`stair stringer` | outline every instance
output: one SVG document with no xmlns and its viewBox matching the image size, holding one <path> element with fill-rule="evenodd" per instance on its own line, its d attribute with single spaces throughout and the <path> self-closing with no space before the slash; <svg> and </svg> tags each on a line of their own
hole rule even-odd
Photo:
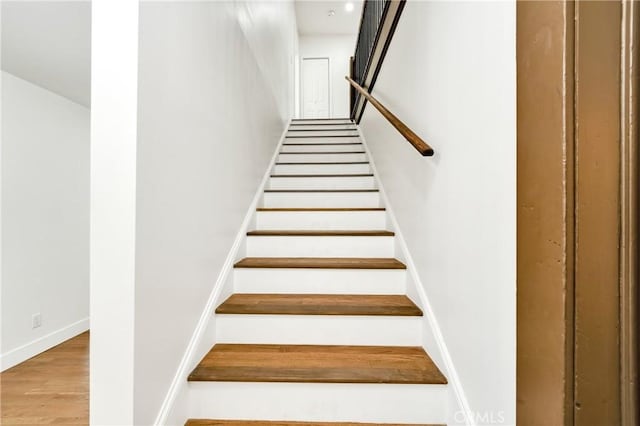
<svg viewBox="0 0 640 426">
<path fill-rule="evenodd" d="M 169 388 L 154 422 L 154 425 L 183 425 L 189 410 L 189 389 L 187 380 L 190 373 L 216 342 L 216 331 L 215 308 L 233 292 L 233 267 L 236 262 L 245 256 L 247 232 L 255 227 L 256 215 L 256 208 L 262 201 L 264 192 L 272 170 L 277 160 L 292 120 L 288 120 L 285 125 L 270 161 L 240 227 L 223 265 L 212 288 L 208 299 Z"/>
<path fill-rule="evenodd" d="M 387 218 L 388 222 L 387 229 L 395 232 L 395 248 L 396 258 L 403 262 L 407 267 L 407 280 L 406 287 L 407 295 L 424 311 L 423 322 L 423 346 L 434 362 L 444 373 L 448 380 L 449 398 L 450 405 L 456 404 L 448 408 L 448 419 L 447 424 L 455 425 L 476 426 L 476 422 L 470 407 L 463 387 L 441 331 L 438 321 L 430 304 L 429 299 L 405 240 L 381 180 L 374 159 L 362 130 L 358 124 L 357 129 L 360 139 L 367 154 L 372 172 L 378 188 L 382 204 L 386 207 Z"/>
</svg>

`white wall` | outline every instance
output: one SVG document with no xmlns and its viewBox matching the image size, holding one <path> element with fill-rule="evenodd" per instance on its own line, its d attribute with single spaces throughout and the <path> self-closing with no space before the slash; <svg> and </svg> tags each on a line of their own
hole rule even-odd
<svg viewBox="0 0 640 426">
<path fill-rule="evenodd" d="M 132 1 L 92 0 L 92 7 L 91 185 L 90 204 L 90 303 L 91 315 L 90 368 L 90 424 L 95 425 L 132 425 L 134 408 L 134 332 L 136 181 L 138 67 L 138 2 Z"/>
<path fill-rule="evenodd" d="M 354 52 L 356 39 L 357 35 L 330 35 L 322 34 L 320 35 L 301 35 L 299 44 L 300 60 L 306 57 L 328 57 L 330 65 L 330 117 L 343 118 L 349 116 L 349 83 L 344 79 L 345 75 L 349 75 L 349 61 Z"/>
<path fill-rule="evenodd" d="M 86 107 L 90 107 L 91 55 L 91 0 L 75 0 L 73 1 L 1 1 L 2 21 L 1 25 L 2 47 L 0 54 L 3 70 Z"/>
<path fill-rule="evenodd" d="M 149 424 L 153 422 L 168 391 L 218 275 L 275 148 L 293 104 L 293 71 L 296 29 L 293 4 L 289 2 L 150 2 L 141 4 L 140 13 L 136 252 L 135 317 L 135 424 Z"/>
<path fill-rule="evenodd" d="M 89 312 L 89 110 L 85 107 L 3 71 L 2 76 L 2 136 L 1 157 L 2 235 L 1 340 L 2 369 L 6 369 L 87 329 Z M 37 313 L 42 315 L 42 327 L 32 329 L 32 315 Z"/>
<path fill-rule="evenodd" d="M 370 104 L 366 110 L 361 125 L 401 228 L 442 332 L 446 346 L 473 414 L 480 425 L 504 418 L 500 424 L 513 425 L 515 421 L 515 243 L 516 239 L 515 216 L 516 79 L 515 56 L 515 4 L 511 2 L 408 2 L 372 94 L 435 148 L 435 158 L 422 158 Z M 451 425 L 462 418 L 452 414 Z"/>
<path fill-rule="evenodd" d="M 286 120 L 291 117 L 294 98 L 293 86 L 295 53 L 298 48 L 298 34 L 292 0 L 286 0 L 277 2 L 269 1 L 240 0 L 238 1 L 220 1 L 221 5 L 216 8 L 216 13 L 220 13 L 224 7 L 241 30 L 250 52 L 253 56 L 257 70 L 261 76 L 268 92 L 272 93 L 278 108 L 277 113 Z M 228 33 L 232 41 L 242 34 L 232 35 Z"/>
</svg>

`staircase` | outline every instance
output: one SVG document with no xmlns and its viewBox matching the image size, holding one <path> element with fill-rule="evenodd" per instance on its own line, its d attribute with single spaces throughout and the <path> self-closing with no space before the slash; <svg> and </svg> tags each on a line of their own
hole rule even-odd
<svg viewBox="0 0 640 426">
<path fill-rule="evenodd" d="M 388 219 L 364 147 L 354 124 L 347 119 L 330 120 L 294 120 L 289 128 L 255 217 L 255 227 L 246 234 L 246 257 L 235 263 L 232 295 L 216 308 L 216 343 L 189 376 L 190 414 L 188 425 L 279 425 L 380 424 L 433 424 L 446 422 L 447 380 L 422 347 L 423 312 L 406 294 L 406 266 L 396 258 L 395 234 L 388 227 Z"/>
</svg>

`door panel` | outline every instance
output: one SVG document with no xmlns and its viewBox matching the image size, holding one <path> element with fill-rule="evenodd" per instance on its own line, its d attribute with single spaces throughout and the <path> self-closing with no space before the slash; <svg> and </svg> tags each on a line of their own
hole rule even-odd
<svg viewBox="0 0 640 426">
<path fill-rule="evenodd" d="M 303 58 L 302 63 L 302 114 L 303 118 L 329 118 L 329 58 Z"/>
</svg>

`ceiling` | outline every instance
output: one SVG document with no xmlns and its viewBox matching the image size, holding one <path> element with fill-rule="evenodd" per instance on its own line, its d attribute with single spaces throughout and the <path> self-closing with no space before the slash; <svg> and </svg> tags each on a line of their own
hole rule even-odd
<svg viewBox="0 0 640 426">
<path fill-rule="evenodd" d="M 346 1 L 299 0 L 295 0 L 295 6 L 298 30 L 300 35 L 324 34 L 355 34 L 358 32 L 363 1 L 361 0 L 353 0 L 354 10 L 350 12 L 345 11 Z M 336 11 L 334 16 L 327 16 L 330 10 Z"/>
<path fill-rule="evenodd" d="M 2 69 L 8 72 L 83 105 L 90 106 L 91 34 L 91 1 L 54 1 L 2 0 L 1 25 L 1 51 Z M 346 1 L 295 0 L 295 6 L 298 29 L 300 35 L 323 34 L 357 34 L 361 15 L 363 0 L 353 0 L 354 10 L 350 12 L 345 11 Z M 327 16 L 330 10 L 335 10 L 335 16 Z"/>
<path fill-rule="evenodd" d="M 88 107 L 90 103 L 91 37 L 91 3 L 87 1 L 9 1 L 3 0 L 1 4 L 1 50 L 2 69 L 14 75 Z"/>
</svg>

